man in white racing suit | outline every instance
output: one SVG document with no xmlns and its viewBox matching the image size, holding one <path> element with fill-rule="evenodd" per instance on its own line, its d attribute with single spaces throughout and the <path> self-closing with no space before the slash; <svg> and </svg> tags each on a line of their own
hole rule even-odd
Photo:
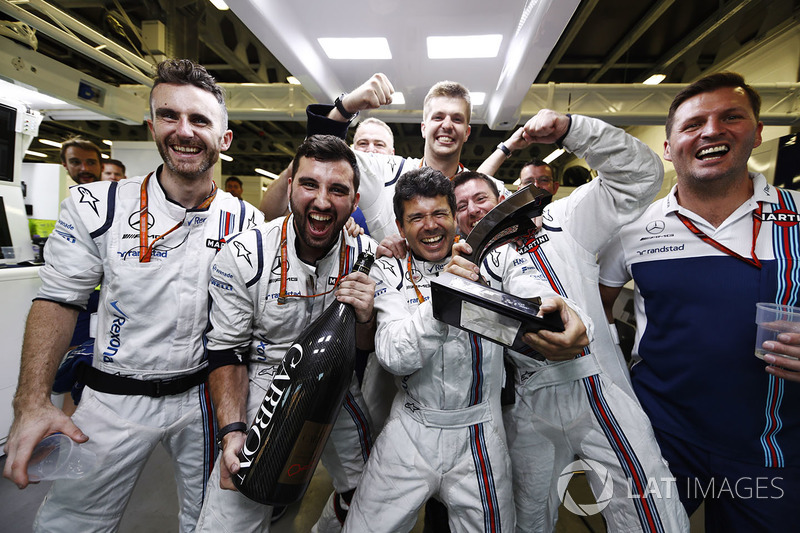
<svg viewBox="0 0 800 533">
<path fill-rule="evenodd" d="M 511 149 L 519 149 L 533 142 L 548 144 L 554 142 L 580 156 L 599 172 L 597 178 L 545 207 L 542 230 L 523 248 L 556 293 L 574 301 L 589 313 L 595 324 L 595 338 L 577 358 L 537 360 L 509 351 L 514 370 L 515 402 L 503 411 L 513 471 L 518 531 L 554 531 L 561 496 L 557 487 L 560 476 L 584 469 L 610 531 L 688 531 L 688 520 L 677 496 L 676 484 L 661 454 L 648 419 L 632 391 L 628 372 L 603 312 L 598 289 L 597 252 L 627 223 L 640 216 L 660 188 L 664 170 L 658 157 L 647 146 L 621 130 L 597 119 L 542 110 L 504 143 Z M 498 200 L 482 180 L 456 181 L 457 217 L 461 231 L 466 235 Z M 498 150 L 480 169 L 494 171 L 492 164 L 507 157 Z"/>
<path fill-rule="evenodd" d="M 374 332 L 373 302 L 374 282 L 363 273 L 349 273 L 359 252 L 376 248 L 376 243 L 366 236 L 352 237 L 342 229 L 358 203 L 358 170 L 352 150 L 340 139 L 332 136 L 311 136 L 299 147 L 293 163 L 289 194 L 292 214 L 241 234 L 231 241 L 212 266 L 209 344 L 210 386 L 220 428 L 220 442 L 223 452 L 214 469 L 197 531 L 218 532 L 268 531 L 272 507 L 252 501 L 236 491 L 231 478 L 239 469 L 238 453 L 244 445 L 245 433 L 260 407 L 283 357 L 296 338 L 336 299 L 353 305 L 356 311 L 359 348 L 371 349 Z M 372 446 L 368 419 L 361 403 L 357 382 L 354 378 L 321 460 L 332 477 L 336 493 L 344 495 L 355 488 Z M 331 519 L 317 526 L 320 531 L 340 530 L 341 523 Z"/>
<path fill-rule="evenodd" d="M 98 466 L 85 478 L 56 480 L 36 517 L 35 531 L 116 531 L 134 485 L 151 452 L 160 441 L 173 460 L 180 503 L 180 532 L 193 531 L 200 511 L 206 483 L 214 459 L 212 410 L 206 388 L 206 353 L 203 336 L 207 326 L 208 285 L 211 262 L 227 236 L 259 223 L 263 218 L 255 208 L 216 188 L 211 168 L 232 141 L 222 92 L 203 68 L 186 59 L 161 62 L 151 95 L 151 118 L 147 121 L 165 164 L 147 176 L 116 182 L 99 182 L 72 187 L 45 251 L 46 265 L 41 269 L 42 287 L 28 317 L 19 383 L 15 401 L 15 419 L 6 448 L 8 454 L 4 474 L 24 489 L 28 482 L 26 471 L 33 446 L 46 435 L 60 431 L 98 454 Z M 50 390 L 56 369 L 70 339 L 78 311 L 102 280 L 93 367 L 83 367 L 84 397 L 71 420 L 50 403 Z"/>
<path fill-rule="evenodd" d="M 368 461 L 345 523 L 344 531 L 410 531 L 420 509 L 430 497 L 436 497 L 448 507 L 451 528 L 458 531 L 511 531 L 515 523 L 509 463 L 502 423 L 499 396 L 503 378 L 502 347 L 433 319 L 429 281 L 444 270 L 477 282 L 480 272 L 495 287 L 526 297 L 552 294 L 543 278 L 525 256 L 520 256 L 507 246 L 492 252 L 480 269 L 458 254 L 471 251 L 462 243 L 453 245 L 455 234 L 454 211 L 455 201 L 450 180 L 430 167 L 406 172 L 398 181 L 394 201 L 397 223 L 411 251 L 403 258 L 381 259 L 381 269 L 373 272 L 377 280 L 375 298 L 378 322 L 375 353 L 383 366 L 397 377 L 398 389 L 390 415 Z M 549 353 L 576 354 L 587 344 L 589 335 L 583 321 L 561 299 L 545 300 L 543 312 L 559 311 L 567 331 L 527 334 L 526 341 L 537 349 Z"/>
</svg>

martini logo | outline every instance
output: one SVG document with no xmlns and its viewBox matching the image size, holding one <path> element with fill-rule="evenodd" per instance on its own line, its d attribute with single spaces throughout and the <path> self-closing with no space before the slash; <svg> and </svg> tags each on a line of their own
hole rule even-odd
<svg viewBox="0 0 800 533">
<path fill-rule="evenodd" d="M 557 482 L 557 488 L 559 497 L 566 509 L 579 516 L 590 516 L 601 512 L 610 502 L 613 495 L 613 482 L 610 472 L 602 464 L 588 459 L 584 460 L 579 459 L 566 466 L 562 471 Z M 574 474 L 581 472 L 594 472 L 599 479 L 602 487 L 601 493 L 597 498 L 596 502 L 588 503 L 577 503 L 568 491 L 568 485 Z"/>
<path fill-rule="evenodd" d="M 800 220 L 800 215 L 785 209 L 779 209 L 769 213 L 765 213 L 763 216 L 763 221 L 768 222 L 772 222 L 781 227 L 794 227 Z"/>
<path fill-rule="evenodd" d="M 518 247 L 518 252 L 521 254 L 528 253 L 534 250 L 544 243 L 549 241 L 549 237 L 547 234 L 543 234 L 537 237 L 535 232 L 530 232 L 526 237 L 528 238 L 523 242 L 522 246 Z"/>
</svg>

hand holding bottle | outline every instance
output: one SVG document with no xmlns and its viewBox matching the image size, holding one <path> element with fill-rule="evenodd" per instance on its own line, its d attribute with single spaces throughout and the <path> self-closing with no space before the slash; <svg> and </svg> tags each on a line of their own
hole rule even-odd
<svg viewBox="0 0 800 533">
<path fill-rule="evenodd" d="M 342 303 L 348 304 L 352 306 L 355 312 L 357 323 L 366 323 L 372 320 L 374 311 L 373 306 L 374 302 L 375 282 L 366 274 L 354 270 L 343 279 L 336 293 L 337 300 Z"/>
<path fill-rule="evenodd" d="M 226 434 L 223 440 L 224 446 L 221 452 L 220 488 L 231 490 L 238 490 L 233 481 L 233 476 L 239 471 L 240 465 L 240 461 L 238 455 L 245 443 L 246 434 L 239 431 L 236 431 Z"/>
</svg>

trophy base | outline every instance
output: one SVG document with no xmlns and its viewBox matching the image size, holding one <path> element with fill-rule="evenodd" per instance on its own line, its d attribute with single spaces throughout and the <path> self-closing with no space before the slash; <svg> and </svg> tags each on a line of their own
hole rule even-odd
<svg viewBox="0 0 800 533">
<path fill-rule="evenodd" d="M 431 282 L 433 313 L 435 318 L 445 323 L 475 334 L 524 354 L 541 360 L 545 358 L 521 340 L 525 333 L 538 331 L 542 329 L 559 332 L 564 330 L 564 325 L 558 313 L 552 313 L 542 316 L 537 316 L 540 302 L 523 299 L 449 273 L 443 272 Z"/>
</svg>

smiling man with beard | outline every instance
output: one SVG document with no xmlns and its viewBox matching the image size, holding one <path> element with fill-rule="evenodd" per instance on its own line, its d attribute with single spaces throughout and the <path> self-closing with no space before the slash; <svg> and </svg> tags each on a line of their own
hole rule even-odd
<svg viewBox="0 0 800 533">
<path fill-rule="evenodd" d="M 155 446 L 162 444 L 172 459 L 180 499 L 179 531 L 194 531 L 214 455 L 212 411 L 206 390 L 207 366 L 203 333 L 208 328 L 208 287 L 211 263 L 226 237 L 260 223 L 264 217 L 254 208 L 214 186 L 212 167 L 231 141 L 222 90 L 203 67 L 188 60 L 168 60 L 159 64 L 151 95 L 151 117 L 148 124 L 165 163 L 149 175 L 119 181 L 102 181 L 72 187 L 45 251 L 45 266 L 41 268 L 42 287 L 28 317 L 17 393 L 14 401 L 15 418 L 8 441 L 4 473 L 22 489 L 28 484 L 27 467 L 33 446 L 46 435 L 60 431 L 98 455 L 98 465 L 89 477 L 55 480 L 36 518 L 35 531 L 103 531 L 116 530 L 137 479 Z M 49 401 L 55 370 L 68 345 L 79 309 L 84 308 L 89 295 L 102 280 L 92 367 L 82 366 L 77 375 L 86 387 L 72 420 Z"/>
<path fill-rule="evenodd" d="M 299 147 L 294 159 L 288 194 L 293 213 L 236 236 L 221 252 L 212 267 L 210 320 L 212 328 L 208 335 L 210 375 L 209 381 L 220 431 L 222 453 L 212 475 L 197 531 L 207 532 L 264 531 L 268 529 L 273 507 L 257 503 L 236 492 L 231 478 L 239 469 L 238 453 L 245 443 L 245 432 L 260 406 L 284 355 L 294 341 L 335 299 L 353 305 L 356 312 L 358 348 L 371 349 L 374 330 L 374 284 L 366 274 L 349 272 L 359 252 L 376 249 L 376 243 L 366 236 L 353 237 L 342 229 L 358 203 L 359 172 L 353 152 L 342 140 L 332 136 L 311 136 Z M 355 488 L 372 445 L 368 421 L 355 376 L 322 456 L 322 462 L 333 479 L 333 486 L 339 494 L 347 494 Z M 323 531 L 338 531 L 340 523 L 324 521 L 317 529 Z"/>
</svg>

